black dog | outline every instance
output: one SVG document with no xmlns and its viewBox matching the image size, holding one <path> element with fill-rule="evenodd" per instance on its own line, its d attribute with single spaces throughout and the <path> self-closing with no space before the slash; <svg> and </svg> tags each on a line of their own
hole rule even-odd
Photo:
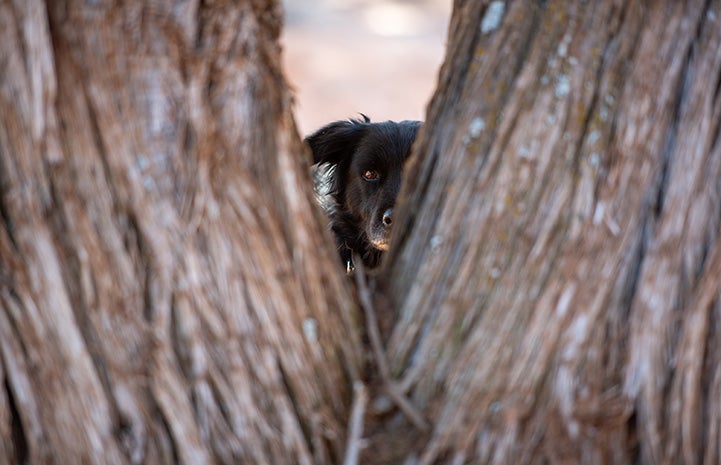
<svg viewBox="0 0 721 465">
<path fill-rule="evenodd" d="M 314 162 L 317 167 L 326 166 L 324 173 L 328 185 L 327 194 L 332 201 L 329 210 L 332 229 L 335 235 L 341 259 L 349 272 L 353 268 L 352 255 L 358 254 L 366 266 L 372 268 L 379 264 L 383 251 L 388 249 L 393 217 L 393 210 L 400 187 L 404 162 L 410 154 L 412 144 L 421 125 L 420 121 L 410 121 L 373 123 L 363 114 L 363 118 L 330 123 L 305 139 L 313 152 Z"/>
</svg>

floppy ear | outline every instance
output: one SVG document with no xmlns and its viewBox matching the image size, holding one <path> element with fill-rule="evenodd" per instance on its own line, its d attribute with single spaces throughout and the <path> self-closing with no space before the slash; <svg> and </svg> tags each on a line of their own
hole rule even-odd
<svg viewBox="0 0 721 465">
<path fill-rule="evenodd" d="M 370 120 L 367 116 L 363 115 L 363 120 L 336 121 L 325 126 L 314 133 L 308 136 L 305 140 L 311 148 L 313 155 L 313 164 L 326 163 L 337 165 L 343 160 L 351 157 L 363 136 Z"/>
</svg>

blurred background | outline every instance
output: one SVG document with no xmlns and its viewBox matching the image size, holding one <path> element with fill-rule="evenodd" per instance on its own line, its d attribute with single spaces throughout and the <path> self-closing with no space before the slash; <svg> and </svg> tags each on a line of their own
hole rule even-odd
<svg viewBox="0 0 721 465">
<path fill-rule="evenodd" d="M 282 41 L 285 70 L 295 95 L 295 113 L 300 132 L 304 136 L 330 121 L 355 117 L 362 112 L 375 121 L 413 119 L 424 120 L 426 106 L 436 86 L 438 71 L 445 54 L 446 32 L 453 0 L 284 0 L 286 20 Z"/>
</svg>

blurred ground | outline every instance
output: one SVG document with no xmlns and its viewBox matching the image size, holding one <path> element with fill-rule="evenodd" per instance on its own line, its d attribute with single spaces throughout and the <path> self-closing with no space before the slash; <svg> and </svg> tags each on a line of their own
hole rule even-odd
<svg viewBox="0 0 721 465">
<path fill-rule="evenodd" d="M 285 70 L 296 96 L 295 115 L 302 136 L 331 121 L 356 117 L 362 112 L 375 121 L 411 119 L 424 119 L 426 106 L 436 86 L 437 74 L 445 52 L 446 30 L 453 0 L 284 0 L 286 19 L 283 38 Z"/>
</svg>

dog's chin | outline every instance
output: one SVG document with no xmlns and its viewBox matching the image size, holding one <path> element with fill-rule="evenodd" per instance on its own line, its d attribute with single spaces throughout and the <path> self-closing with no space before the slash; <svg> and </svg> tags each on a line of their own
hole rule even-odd
<svg viewBox="0 0 721 465">
<path fill-rule="evenodd" d="M 379 240 L 372 240 L 371 243 L 373 247 L 379 250 L 384 251 L 388 250 L 389 246 L 389 243 L 387 239 L 383 239 Z"/>
<path fill-rule="evenodd" d="M 378 250 L 383 251 L 387 251 L 389 247 L 390 241 L 390 232 L 391 232 L 389 228 L 384 228 L 379 224 L 371 224 L 366 226 L 366 235 L 368 240 L 373 247 Z"/>
</svg>

